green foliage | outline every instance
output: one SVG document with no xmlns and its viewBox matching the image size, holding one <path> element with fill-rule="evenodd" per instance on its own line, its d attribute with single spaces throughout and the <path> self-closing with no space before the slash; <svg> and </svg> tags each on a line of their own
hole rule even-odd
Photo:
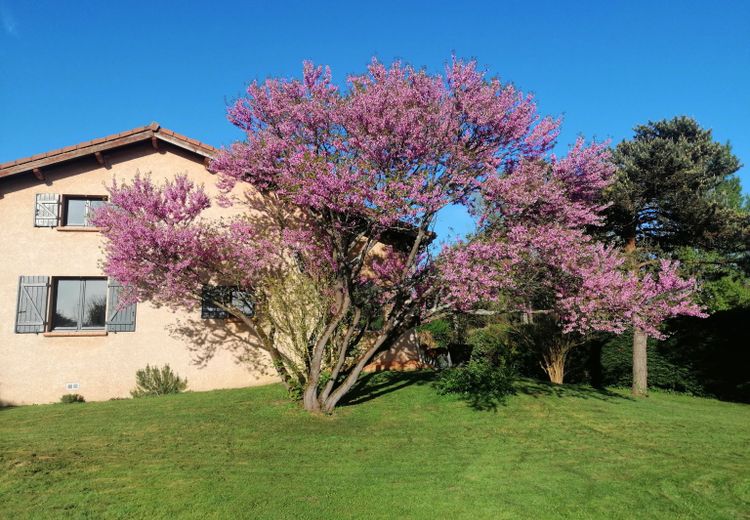
<svg viewBox="0 0 750 520">
<path fill-rule="evenodd" d="M 705 391 L 698 380 L 692 367 L 687 363 L 681 363 L 669 357 L 671 351 L 655 340 L 649 339 L 648 346 L 648 386 L 657 388 L 688 393 L 695 395 L 704 395 Z M 632 382 L 632 334 L 625 334 L 618 337 L 614 337 L 603 346 L 601 354 L 603 384 L 624 387 L 630 386 Z"/>
<path fill-rule="evenodd" d="M 485 358 L 490 365 L 516 369 L 524 354 L 522 345 L 516 340 L 514 328 L 509 324 L 504 322 L 491 323 L 483 327 L 470 330 L 467 334 L 467 342 L 472 348 L 472 359 Z"/>
<path fill-rule="evenodd" d="M 187 379 L 183 379 L 173 372 L 169 365 L 165 364 L 162 368 L 147 366 L 143 369 L 136 371 L 136 388 L 131 391 L 131 395 L 136 398 L 169 394 L 176 394 L 184 391 L 187 387 Z"/>
<path fill-rule="evenodd" d="M 716 280 L 709 280 L 702 283 L 699 294 L 703 303 L 710 312 L 725 311 L 736 308 L 750 307 L 750 279 L 739 273 L 730 273 Z"/>
<path fill-rule="evenodd" d="M 62 395 L 60 399 L 60 403 L 67 404 L 79 403 L 83 403 L 86 401 L 82 395 L 75 393 L 67 394 Z"/>
<path fill-rule="evenodd" d="M 453 314 L 445 318 L 436 320 L 423 324 L 418 327 L 418 331 L 427 333 L 431 336 L 436 348 L 447 348 L 453 345 L 464 345 L 468 343 L 467 338 L 468 331 L 474 328 L 483 326 L 485 320 L 478 317 L 462 314 Z"/>
<path fill-rule="evenodd" d="M 446 348 L 454 341 L 454 331 L 450 322 L 445 319 L 438 319 L 419 326 L 418 330 L 421 332 L 428 332 L 434 341 L 437 348 Z"/>
<path fill-rule="evenodd" d="M 608 195 L 612 204 L 608 211 L 609 228 L 624 240 L 637 239 L 640 248 L 649 247 L 668 252 L 679 246 L 710 248 L 727 246 L 731 249 L 747 222 L 738 211 L 741 200 L 739 185 L 734 174 L 740 167 L 739 159 L 731 153 L 731 146 L 713 141 L 711 130 L 705 130 L 694 120 L 687 116 L 636 126 L 634 138 L 619 143 L 614 152 L 614 160 L 618 167 L 616 182 L 609 188 Z"/>
<path fill-rule="evenodd" d="M 472 347 L 471 356 L 468 362 L 461 366 L 447 369 L 441 372 L 435 386 L 440 394 L 460 394 L 476 409 L 493 409 L 512 393 L 515 374 L 514 364 L 514 351 L 508 347 L 509 325 L 496 323 L 472 330 L 467 335 L 467 343 Z"/>
<path fill-rule="evenodd" d="M 750 277 L 743 269 L 743 264 L 748 260 L 744 257 L 750 255 L 748 252 L 735 254 L 702 250 L 690 247 L 685 247 L 677 250 L 674 255 L 682 264 L 684 273 L 701 281 L 698 294 L 699 301 L 710 313 L 744 307 L 750 307 Z"/>
<path fill-rule="evenodd" d="M 459 394 L 474 408 L 483 410 L 496 408 L 498 404 L 503 403 L 509 394 L 513 393 L 514 372 L 508 367 L 492 365 L 484 359 L 472 359 L 462 366 L 447 369 L 441 372 L 435 384 L 438 394 Z"/>
</svg>

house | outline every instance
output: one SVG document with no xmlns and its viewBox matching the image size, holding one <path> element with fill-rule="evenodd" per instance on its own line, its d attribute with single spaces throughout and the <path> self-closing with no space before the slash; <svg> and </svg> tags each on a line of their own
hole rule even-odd
<svg viewBox="0 0 750 520">
<path fill-rule="evenodd" d="M 102 236 L 88 221 L 88 214 L 107 199 L 106 187 L 115 179 L 128 182 L 137 172 L 150 173 L 156 181 L 186 172 L 193 181 L 204 184 L 208 194 L 217 194 L 213 175 L 206 168 L 216 150 L 211 146 L 154 124 L 0 165 L 0 400 L 0 404 L 23 404 L 55 402 L 65 393 L 81 393 L 89 401 L 128 396 L 134 385 L 136 371 L 146 365 L 169 364 L 176 373 L 188 379 L 190 390 L 205 390 L 263 384 L 278 380 L 266 355 L 252 348 L 208 305 L 193 313 L 157 307 L 147 302 L 122 308 L 117 303 L 121 289 L 114 280 L 107 279 L 100 267 Z M 234 210 L 217 206 L 207 209 L 207 215 L 216 217 Z"/>
<path fill-rule="evenodd" d="M 202 390 L 267 383 L 277 378 L 263 355 L 238 352 L 244 343 L 230 336 L 224 327 L 210 327 L 211 320 L 201 320 L 201 313 L 175 312 L 143 303 L 118 310 L 117 299 L 120 288 L 104 276 L 101 269 L 101 235 L 87 223 L 87 214 L 106 199 L 106 187 L 113 179 L 130 180 L 137 172 L 150 172 L 155 179 L 170 178 L 177 173 L 186 173 L 196 182 L 205 184 L 208 193 L 215 192 L 214 177 L 205 169 L 215 148 L 154 124 L 0 165 L 0 238 L 4 250 L 0 254 L 0 401 L 7 404 L 56 402 L 64 393 L 80 393 L 90 401 L 128 396 L 135 383 L 135 371 L 147 365 L 169 363 L 175 372 L 188 379 L 190 389 Z M 217 207 L 207 211 L 227 211 Z"/>
</svg>

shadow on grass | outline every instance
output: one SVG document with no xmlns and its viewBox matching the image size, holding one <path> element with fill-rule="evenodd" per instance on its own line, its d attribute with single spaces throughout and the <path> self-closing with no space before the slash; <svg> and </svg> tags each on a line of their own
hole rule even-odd
<svg viewBox="0 0 750 520">
<path fill-rule="evenodd" d="M 411 371 L 407 372 L 385 371 L 366 374 L 361 377 L 342 403 L 342 406 L 350 406 L 357 405 L 413 385 L 419 385 L 432 384 L 437 393 L 448 393 L 440 391 L 436 384 L 440 377 L 440 372 L 426 370 L 424 371 Z M 500 396 L 496 393 L 477 391 L 457 394 L 459 398 L 468 403 L 473 409 L 483 411 L 491 411 L 496 410 L 499 404 L 503 404 L 507 395 Z"/>
<path fill-rule="evenodd" d="M 466 392 L 458 396 L 473 409 L 477 411 L 489 412 L 488 411 L 496 412 L 499 405 L 506 406 L 508 397 L 517 393 L 514 388 L 501 395 L 496 393 L 478 392 Z"/>
<path fill-rule="evenodd" d="M 567 397 L 589 399 L 608 400 L 634 400 L 632 397 L 604 389 L 583 385 L 575 385 L 567 384 L 559 385 L 544 381 L 528 379 L 524 379 L 518 381 L 514 386 L 516 393 L 524 394 L 534 397 L 548 397 L 552 396 L 564 398 Z"/>
<path fill-rule="evenodd" d="M 604 389 L 600 389 L 584 385 L 557 385 L 544 381 L 523 378 L 515 381 L 507 392 L 501 395 L 497 392 L 484 391 L 480 390 L 455 394 L 472 408 L 478 411 L 496 411 L 499 406 L 505 405 L 510 396 L 522 394 L 537 398 L 542 397 L 579 398 L 588 399 L 633 401 L 632 397 Z M 433 371 L 419 371 L 407 372 L 383 371 L 363 375 L 344 399 L 340 406 L 351 406 L 358 405 L 410 386 L 430 384 L 436 386 L 435 390 L 440 393 L 451 393 L 449 392 L 440 392 L 436 385 L 441 373 Z"/>
<path fill-rule="evenodd" d="M 401 389 L 414 385 L 423 385 L 434 381 L 436 377 L 436 373 L 432 371 L 414 371 L 406 372 L 384 371 L 380 372 L 369 373 L 361 376 L 353 388 L 345 397 L 342 406 L 350 406 L 360 404 Z"/>
</svg>

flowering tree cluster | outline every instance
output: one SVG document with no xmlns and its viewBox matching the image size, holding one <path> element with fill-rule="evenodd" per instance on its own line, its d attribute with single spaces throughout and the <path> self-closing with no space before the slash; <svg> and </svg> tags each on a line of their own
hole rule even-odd
<svg viewBox="0 0 750 520">
<path fill-rule="evenodd" d="M 586 147 L 580 139 L 566 158 L 523 164 L 487 181 L 482 193 L 485 199 L 481 221 L 486 224 L 475 240 L 448 248 L 441 259 L 442 273 L 450 299 L 456 307 L 467 311 L 481 304 L 498 300 L 501 295 L 527 312 L 538 310 L 556 315 L 562 322 L 564 332 L 605 331 L 620 334 L 634 325 L 658 338 L 663 338 L 658 326 L 667 318 L 678 315 L 704 316 L 701 310 L 691 299 L 695 286 L 695 280 L 680 278 L 677 263 L 662 261 L 655 272 L 640 274 L 626 266 L 627 257 L 614 247 L 598 242 L 587 231 L 588 226 L 602 226 L 601 192 L 612 179 L 613 170 L 606 147 L 597 145 Z"/>
<path fill-rule="evenodd" d="M 693 282 L 680 279 L 673 264 L 664 264 L 660 274 L 639 279 L 627 274 L 616 251 L 594 241 L 585 230 L 601 223 L 601 192 L 613 176 L 605 147 L 578 142 L 563 159 L 550 154 L 560 122 L 538 115 L 533 98 L 496 79 L 488 79 L 474 64 L 453 59 L 443 75 L 432 75 L 397 62 L 388 67 L 374 60 L 365 74 L 348 78 L 348 88 L 342 91 L 332 83 L 329 70 L 305 64 L 302 80 L 270 80 L 249 85 L 247 93 L 229 109 L 229 120 L 246 133 L 246 139 L 219 153 L 210 167 L 219 175 L 220 205 L 248 206 L 237 217 L 219 222 L 201 216 L 210 203 L 204 191 L 183 177 L 159 187 L 146 178 L 110 188 L 112 204 L 96 214 L 97 225 L 104 227 L 107 240 L 105 271 L 133 289 L 130 296 L 177 306 L 194 306 L 205 283 L 231 284 L 252 292 L 257 312 L 249 317 L 227 300 L 215 303 L 241 319 L 272 358 L 283 381 L 302 392 L 305 409 L 331 411 L 352 386 L 367 363 L 414 325 L 455 310 L 469 311 L 500 300 L 509 310 L 554 312 L 568 331 L 605 330 L 620 332 L 635 320 L 653 333 L 664 318 L 675 314 L 700 312 L 690 301 Z M 432 228 L 442 208 L 461 203 L 476 212 L 481 227 L 473 239 L 431 253 Z M 314 293 L 294 307 L 283 294 Z"/>
</svg>

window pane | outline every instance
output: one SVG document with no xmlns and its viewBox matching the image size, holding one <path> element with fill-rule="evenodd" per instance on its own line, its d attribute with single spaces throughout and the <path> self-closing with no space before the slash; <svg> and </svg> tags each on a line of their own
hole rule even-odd
<svg viewBox="0 0 750 520">
<path fill-rule="evenodd" d="M 253 316 L 253 303 L 248 292 L 239 290 L 232 291 L 231 304 L 233 306 L 240 310 L 241 312 L 247 316 Z"/>
<path fill-rule="evenodd" d="M 105 201 L 103 200 L 93 199 L 89 201 L 89 209 L 87 215 L 86 221 L 86 225 L 91 225 L 90 220 L 95 210 L 105 205 Z"/>
<path fill-rule="evenodd" d="M 87 201 L 82 199 L 66 199 L 66 220 L 65 225 L 74 226 L 82 226 L 86 224 L 86 205 Z"/>
<path fill-rule="evenodd" d="M 76 328 L 78 325 L 78 319 L 80 308 L 80 294 L 81 282 L 78 280 L 58 280 L 57 285 L 55 307 L 55 312 L 53 318 L 53 328 Z"/>
<path fill-rule="evenodd" d="M 104 328 L 106 320 L 106 302 L 107 284 L 106 280 L 100 280 L 90 279 L 85 281 L 84 294 L 84 310 L 82 318 L 82 328 Z"/>
<path fill-rule="evenodd" d="M 214 304 L 213 301 L 215 300 L 224 302 L 227 301 L 227 290 L 222 286 L 207 286 L 209 285 L 203 287 L 202 293 L 201 310 L 201 319 L 225 319 L 228 315 L 226 312 Z"/>
</svg>

